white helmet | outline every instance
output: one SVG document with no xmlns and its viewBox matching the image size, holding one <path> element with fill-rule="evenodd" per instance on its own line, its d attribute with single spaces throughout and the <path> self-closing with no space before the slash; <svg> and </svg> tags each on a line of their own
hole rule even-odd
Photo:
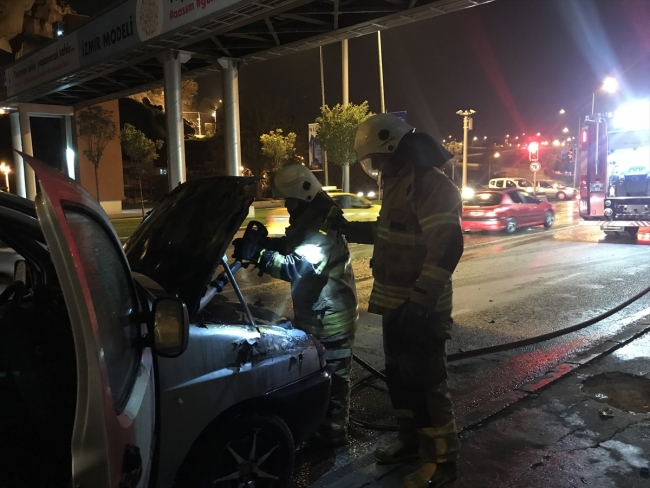
<svg viewBox="0 0 650 488">
<path fill-rule="evenodd" d="M 359 125 L 355 138 L 354 149 L 358 158 L 360 161 L 371 154 L 384 153 L 393 153 L 404 135 L 413 132 L 414 128 L 399 118 L 390 114 L 383 113 L 371 116 Z"/>
<path fill-rule="evenodd" d="M 274 180 L 274 195 L 285 198 L 296 198 L 304 201 L 311 202 L 316 195 L 322 188 L 321 184 L 307 167 L 299 164 L 292 164 L 284 167 L 279 171 Z"/>
</svg>

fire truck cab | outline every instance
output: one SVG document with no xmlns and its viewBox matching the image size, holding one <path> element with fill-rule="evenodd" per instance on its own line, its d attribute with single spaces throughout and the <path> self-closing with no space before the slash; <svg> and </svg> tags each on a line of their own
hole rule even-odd
<svg viewBox="0 0 650 488">
<path fill-rule="evenodd" d="M 621 106 L 611 117 L 603 114 L 590 115 L 586 117 L 580 136 L 580 201 L 579 210 L 583 225 L 598 225 L 607 234 L 624 234 L 635 237 L 640 227 L 650 227 L 650 100 L 641 100 Z"/>
</svg>

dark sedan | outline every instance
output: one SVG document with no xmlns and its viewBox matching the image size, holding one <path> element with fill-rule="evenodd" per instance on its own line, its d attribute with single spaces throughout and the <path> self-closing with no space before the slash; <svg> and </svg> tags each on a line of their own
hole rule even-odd
<svg viewBox="0 0 650 488">
<path fill-rule="evenodd" d="M 475 193 L 473 197 L 464 201 L 462 216 L 462 227 L 464 231 L 476 230 L 487 231 L 504 231 L 509 234 L 515 232 L 517 228 L 539 225 L 549 228 L 553 225 L 555 216 L 554 206 L 537 198 L 523 190 L 503 190 L 501 191 L 480 191 Z"/>
</svg>

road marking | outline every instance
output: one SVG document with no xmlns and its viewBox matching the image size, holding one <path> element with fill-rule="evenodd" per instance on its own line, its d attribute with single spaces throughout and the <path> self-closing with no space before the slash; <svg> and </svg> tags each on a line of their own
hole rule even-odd
<svg viewBox="0 0 650 488">
<path fill-rule="evenodd" d="M 568 280 L 577 276 L 584 274 L 584 272 L 578 272 L 569 275 L 552 280 L 545 283 L 545 285 L 554 285 L 563 281 Z"/>
</svg>

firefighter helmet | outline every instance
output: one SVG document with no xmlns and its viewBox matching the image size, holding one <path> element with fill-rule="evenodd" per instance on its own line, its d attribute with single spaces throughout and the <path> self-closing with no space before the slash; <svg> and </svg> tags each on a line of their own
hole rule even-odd
<svg viewBox="0 0 650 488">
<path fill-rule="evenodd" d="M 403 136 L 414 131 L 414 128 L 399 118 L 390 114 L 383 113 L 371 116 L 359 125 L 355 138 L 354 149 L 359 160 L 366 158 L 369 154 L 385 153 L 389 154 L 394 152 Z"/>
<path fill-rule="evenodd" d="M 274 196 L 282 198 L 296 198 L 304 201 L 311 202 L 319 191 L 323 188 L 320 183 L 311 171 L 305 166 L 298 164 L 292 164 L 284 167 L 279 171 L 274 180 L 273 191 Z"/>
</svg>

